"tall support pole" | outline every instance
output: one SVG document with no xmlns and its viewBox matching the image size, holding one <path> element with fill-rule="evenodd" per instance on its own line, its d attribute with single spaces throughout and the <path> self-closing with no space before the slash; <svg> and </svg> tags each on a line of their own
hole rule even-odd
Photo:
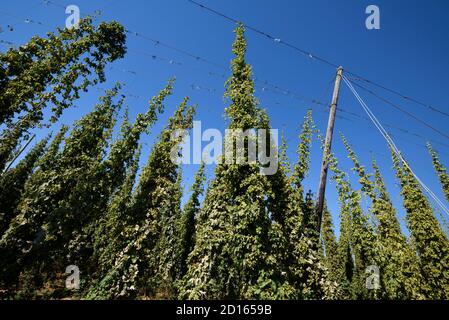
<svg viewBox="0 0 449 320">
<path fill-rule="evenodd" d="M 321 229 L 322 214 L 323 212 L 325 194 L 328 166 L 328 162 L 329 156 L 331 149 L 336 112 L 338 101 L 340 89 L 340 85 L 343 73 L 343 68 L 339 67 L 337 71 L 334 89 L 332 99 L 332 103 L 330 107 L 330 111 L 323 153 L 323 157 L 320 175 L 320 179 L 319 183 L 317 204 L 316 209 L 317 229 L 319 233 Z"/>
</svg>

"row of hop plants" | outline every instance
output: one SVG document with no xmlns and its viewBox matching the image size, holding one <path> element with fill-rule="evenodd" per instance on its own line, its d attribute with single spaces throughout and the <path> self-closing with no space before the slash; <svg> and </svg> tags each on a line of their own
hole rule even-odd
<svg viewBox="0 0 449 320">
<path fill-rule="evenodd" d="M 174 131 L 191 129 L 195 111 L 187 96 L 176 108 L 155 142 L 143 167 L 139 168 L 142 134 L 148 134 L 166 108 L 166 98 L 173 93 L 174 78 L 150 100 L 145 110 L 131 122 L 118 84 L 106 92 L 92 111 L 69 127 L 64 126 L 54 135 L 41 140 L 13 167 L 7 166 L 32 131 L 40 126 L 49 126 L 86 91 L 105 79 L 105 66 L 126 54 L 124 27 L 114 22 L 93 26 L 90 18 L 81 21 L 79 29 L 59 30 L 46 38 L 34 37 L 27 44 L 0 54 L 0 118 L 4 128 L 0 142 L 0 296 L 6 299 L 387 299 L 449 299 L 449 238 L 409 169 L 392 153 L 393 164 L 400 184 L 410 238 L 403 234 L 395 208 L 376 162 L 372 163 L 373 174 L 361 164 L 346 138 L 342 138 L 361 188 L 356 190 L 333 154 L 329 160 L 332 179 L 338 192 L 340 229 L 337 238 L 330 212 L 325 207 L 321 231 L 317 232 L 314 194 L 304 191 L 303 182 L 309 171 L 312 141 L 320 141 L 310 111 L 305 116 L 298 139 L 296 164 L 292 167 L 286 155 L 287 144 L 284 138 L 278 151 L 279 169 L 273 176 L 260 175 L 261 163 L 230 164 L 225 161 L 216 166 L 214 178 L 206 183 L 205 164 L 200 166 L 183 207 L 182 167 L 171 161 L 170 151 L 180 146 L 182 138 L 172 139 Z M 237 25 L 232 51 L 231 74 L 225 85 L 226 111 L 230 129 L 270 129 L 269 118 L 256 99 L 251 66 L 245 60 L 247 46 L 242 25 Z M 64 285 L 67 265 L 78 265 L 81 271 L 81 285 L 78 291 L 67 290 Z M 446 196 L 449 201 L 449 177 L 436 152 L 429 146 L 430 155 Z M 370 291 L 366 285 L 366 269 L 372 265 L 378 266 L 380 273 L 380 288 Z M 362 195 L 371 199 L 368 211 L 362 210 Z M 112 132 L 121 118 L 119 134 L 114 140 Z M 49 112 L 51 116 L 47 122 L 43 116 Z"/>
</svg>

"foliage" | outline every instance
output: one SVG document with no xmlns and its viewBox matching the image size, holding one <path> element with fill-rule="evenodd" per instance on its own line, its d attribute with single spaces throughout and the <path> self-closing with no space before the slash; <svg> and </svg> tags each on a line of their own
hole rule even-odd
<svg viewBox="0 0 449 320">
<path fill-rule="evenodd" d="M 364 167 L 360 163 L 357 157 L 344 136 L 342 136 L 343 142 L 354 165 L 353 170 L 358 174 L 362 192 L 366 194 L 370 199 L 372 203 L 370 209 L 377 221 L 376 240 L 375 247 L 378 265 L 380 269 L 380 280 L 381 290 L 380 295 L 389 299 L 416 299 L 422 297 L 420 288 L 422 285 L 423 280 L 420 273 L 417 256 L 402 233 L 396 212 L 386 190 L 379 168 L 376 163 L 372 163 L 375 170 L 375 181 L 372 180 L 371 175 L 367 174 Z"/>
<path fill-rule="evenodd" d="M 8 227 L 10 222 L 13 218 L 15 213 L 15 208 L 16 208 L 24 190 L 26 181 L 27 181 L 35 168 L 38 161 L 41 156 L 45 151 L 45 147 L 49 138 L 47 138 L 36 144 L 36 145 L 26 156 L 23 160 L 18 163 L 16 167 L 2 173 L 0 177 L 0 202 L 2 205 L 0 215 L 0 237 Z"/>
<path fill-rule="evenodd" d="M 80 91 L 87 91 L 89 87 L 105 80 L 104 70 L 107 64 L 123 57 L 126 51 L 124 27 L 116 22 L 102 23 L 95 28 L 92 24 L 92 19 L 88 17 L 80 21 L 79 28 L 65 29 L 59 29 L 57 33 L 48 33 L 47 38 L 33 37 L 27 44 L 0 54 L 0 123 L 6 123 L 8 127 L 4 131 L 0 140 L 0 170 L 4 166 L 23 134 L 37 125 L 42 125 L 44 115 L 43 110 L 51 105 L 52 111 L 51 122 L 55 122 L 66 108 L 70 107 L 79 96 Z"/>
<path fill-rule="evenodd" d="M 115 103 L 112 99 L 118 94 L 118 86 L 107 92 L 93 111 L 76 122 L 61 151 L 52 160 L 52 166 L 43 167 L 34 174 L 26 185 L 22 198 L 17 209 L 17 215 L 12 222 L 0 242 L 0 246 L 5 247 L 15 252 L 17 268 L 33 268 L 35 263 L 43 263 L 40 267 L 43 271 L 60 270 L 71 264 L 81 265 L 86 263 L 84 258 L 90 256 L 90 247 L 87 236 L 82 229 L 92 221 L 88 213 L 91 209 L 91 203 L 100 203 L 102 198 L 102 186 L 97 179 L 101 171 L 101 166 L 107 139 L 115 122 L 115 115 L 122 103 L 122 99 Z M 46 257 L 45 262 L 39 261 L 42 256 Z"/>
<path fill-rule="evenodd" d="M 446 169 L 440 161 L 437 152 L 435 151 L 430 143 L 427 144 L 427 145 L 430 155 L 431 155 L 434 168 L 438 176 L 443 189 L 443 191 L 447 200 L 449 201 L 449 175 L 446 170 Z"/>
<path fill-rule="evenodd" d="M 181 279 L 186 274 L 188 266 L 188 256 L 193 249 L 195 242 L 195 225 L 198 213 L 199 213 L 201 203 L 199 198 L 203 192 L 203 184 L 206 178 L 204 173 L 205 165 L 203 161 L 195 177 L 195 180 L 191 188 L 191 195 L 188 201 L 183 208 L 182 216 L 179 220 L 178 229 L 179 238 L 177 242 L 177 278 Z"/>
<path fill-rule="evenodd" d="M 146 164 L 139 166 L 143 145 L 141 139 L 159 119 L 173 90 L 173 79 L 149 101 L 147 108 L 130 122 L 127 106 L 121 125 L 115 129 L 124 100 L 119 84 L 108 90 L 93 109 L 70 127 L 63 125 L 51 142 L 49 137 L 36 144 L 15 166 L 3 172 L 6 163 L 14 157 L 20 144 L 34 128 L 47 124 L 44 115 L 56 121 L 65 108 L 72 106 L 82 90 L 86 91 L 105 79 L 104 70 L 106 64 L 122 57 L 125 52 L 124 28 L 116 22 L 99 24 L 96 28 L 89 18 L 83 20 L 79 29 L 61 30 L 45 39 L 35 37 L 26 45 L 0 55 L 0 117 L 5 129 L 0 142 L 0 298 L 17 299 L 449 299 L 449 242 L 411 170 L 396 154 L 392 153 L 394 166 L 400 183 L 410 238 L 405 236 L 378 165 L 373 161 L 373 174 L 368 173 L 344 136 L 343 140 L 361 189 L 356 189 L 334 155 L 330 155 L 329 161 L 339 200 L 339 234 L 337 238 L 332 214 L 325 203 L 321 230 L 317 230 L 317 221 L 314 194 L 302 187 L 311 167 L 312 143 L 316 129 L 310 109 L 304 117 L 297 147 L 297 159 L 293 169 L 287 156 L 287 143 L 284 135 L 279 149 L 273 148 L 277 143 L 271 133 L 266 136 L 267 150 L 277 162 L 278 170 L 272 175 L 261 174 L 267 166 L 259 160 L 249 162 L 249 144 L 256 141 L 253 135 L 245 135 L 243 159 L 237 157 L 235 135 L 227 133 L 222 160 L 216 167 L 214 179 L 206 181 L 206 164 L 202 163 L 196 175 L 188 198 L 183 189 L 183 168 L 175 159 L 181 155 L 183 139 L 192 126 L 195 109 L 186 96 L 174 112 L 152 146 Z M 250 130 L 271 129 L 269 117 L 256 98 L 251 66 L 246 61 L 247 46 L 243 25 L 236 27 L 230 78 L 225 83 L 228 106 L 225 110 L 229 129 Z M 70 265 L 79 265 L 82 280 L 80 290 L 74 292 L 64 288 L 65 268 Z M 436 152 L 428 145 L 436 172 L 447 195 L 448 176 Z M 380 288 L 369 290 L 367 268 L 374 265 L 380 267 Z M 368 197 L 368 206 L 362 205 L 362 197 Z"/>
<path fill-rule="evenodd" d="M 338 276 L 342 285 L 343 292 L 346 297 L 358 299 L 375 298 L 377 294 L 368 292 L 365 283 L 366 276 L 365 271 L 368 266 L 377 264 L 378 257 L 375 248 L 377 239 L 372 226 L 369 222 L 361 207 L 361 197 L 360 193 L 352 189 L 347 177 L 347 174 L 338 168 L 338 162 L 335 156 L 331 155 L 329 161 L 329 165 L 334 174 L 332 178 L 337 183 L 337 190 L 341 206 L 340 219 L 340 224 L 341 228 L 339 246 L 339 265 Z"/>
<path fill-rule="evenodd" d="M 426 286 L 426 290 L 425 295 L 432 299 L 449 299 L 449 271 L 447 267 L 449 264 L 449 242 L 433 212 L 429 202 L 422 192 L 420 186 L 411 171 L 407 163 L 401 160 L 395 152 L 391 151 L 394 164 L 401 187 L 401 193 L 406 211 L 407 224 L 419 257 L 421 270 Z"/>
<path fill-rule="evenodd" d="M 274 294 L 278 285 L 272 276 L 274 261 L 270 251 L 270 228 L 271 224 L 266 208 L 266 199 L 269 188 L 266 176 L 260 176 L 260 163 L 236 164 L 234 160 L 232 165 L 224 162 L 216 166 L 215 177 L 206 194 L 203 207 L 198 216 L 195 246 L 189 257 L 189 267 L 179 296 L 191 299 L 249 298 L 259 298 Z M 254 95 L 254 87 L 251 68 L 245 61 L 246 44 L 243 26 L 239 25 L 235 31 L 236 37 L 233 46 L 234 58 L 231 63 L 232 75 L 226 82 L 226 95 L 230 100 L 230 106 L 225 109 L 230 121 L 229 129 L 249 129 L 268 128 L 267 118 L 263 111 L 258 108 Z M 224 152 L 227 157 L 229 152 Z"/>
<path fill-rule="evenodd" d="M 143 169 L 135 191 L 129 198 L 129 187 L 124 189 L 127 195 L 123 202 L 117 199 L 113 204 L 120 210 L 111 213 L 122 216 L 124 221 L 117 222 L 121 230 L 119 240 L 113 242 L 114 247 L 108 257 L 113 258 L 113 263 L 106 262 L 107 267 L 111 266 L 96 286 L 89 293 L 88 298 L 128 298 L 140 296 L 157 296 L 161 295 L 167 298 L 174 294 L 175 268 L 174 261 L 177 235 L 176 228 L 181 215 L 180 202 L 180 187 L 178 179 L 178 165 L 171 161 L 170 156 L 171 151 L 178 146 L 182 138 L 172 139 L 172 134 L 177 130 L 185 130 L 191 127 L 194 110 L 193 107 L 187 107 L 187 97 L 181 104 L 159 137 L 159 141 L 155 144 L 146 165 Z"/>
</svg>

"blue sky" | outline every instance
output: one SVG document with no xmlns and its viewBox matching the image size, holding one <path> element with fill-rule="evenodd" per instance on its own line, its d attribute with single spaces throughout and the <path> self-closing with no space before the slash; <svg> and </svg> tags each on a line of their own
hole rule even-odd
<svg viewBox="0 0 449 320">
<path fill-rule="evenodd" d="M 203 0 L 204 4 L 290 43 L 323 57 L 367 78 L 449 112 L 447 97 L 449 85 L 449 26 L 447 20 L 449 2 L 443 0 L 423 1 L 361 1 L 351 0 L 329 1 L 245 0 L 235 1 Z M 193 104 L 197 104 L 196 120 L 201 120 L 204 128 L 225 129 L 224 108 L 227 104 L 223 99 L 224 79 L 219 75 L 229 75 L 234 24 L 207 12 L 185 0 L 120 0 L 78 0 L 67 2 L 55 0 L 60 5 L 77 4 L 84 15 L 100 9 L 102 13 L 101 20 L 117 20 L 128 29 L 212 61 L 220 67 L 203 63 L 176 51 L 132 35 L 128 35 L 128 54 L 107 71 L 108 81 L 100 88 L 110 88 L 117 80 L 125 83 L 124 91 L 131 95 L 127 101 L 132 117 L 146 109 L 148 99 L 164 86 L 167 80 L 174 75 L 177 79 L 173 96 L 169 98 L 166 111 L 152 130 L 152 134 L 144 138 L 145 146 L 141 163 L 145 164 L 152 142 L 184 96 L 189 96 Z M 259 80 L 256 95 L 270 116 L 272 127 L 283 131 L 288 141 L 288 155 L 293 163 L 296 159 L 296 147 L 301 123 L 308 108 L 312 108 L 317 126 L 321 131 L 325 131 L 328 116 L 325 108 L 312 103 L 312 99 L 329 102 L 335 70 L 249 30 L 247 34 L 248 48 L 247 60 L 253 67 L 254 76 Z M 362 162 L 369 167 L 373 157 L 377 159 L 401 218 L 405 216 L 386 143 L 370 122 L 347 114 L 338 113 L 344 117 L 336 120 L 333 150 L 347 172 L 352 167 L 339 137 L 339 132 L 344 133 Z M 2 0 L 0 11 L 1 40 L 22 44 L 34 35 L 44 35 L 50 29 L 64 26 L 67 15 L 62 7 L 44 3 L 40 0 Z M 360 90 L 362 96 L 382 123 L 393 125 L 441 143 L 433 146 L 439 151 L 442 162 L 449 166 L 449 140 Z M 425 148 L 426 140 L 391 128 L 394 139 L 418 175 L 447 205 Z M 381 94 L 449 135 L 447 117 L 401 99 L 384 91 L 375 89 Z M 66 110 L 60 122 L 69 124 L 91 110 L 101 91 L 93 90 L 80 98 L 76 109 Z M 313 146 L 311 171 L 305 182 L 305 189 L 317 190 L 321 152 L 317 142 Z M 365 26 L 365 9 L 371 3 L 381 8 L 381 30 L 367 30 Z M 363 115 L 363 111 L 345 85 L 342 86 L 339 106 L 352 113 Z M 338 205 L 335 188 L 332 183 L 327 186 L 327 200 L 337 226 Z M 184 167 L 185 184 L 187 189 L 198 166 L 190 165 Z M 274 85 L 289 90 L 301 99 L 269 89 Z M 25 18 L 43 22 L 45 26 L 24 22 Z M 351 172 L 351 182 L 358 188 L 356 177 Z M 37 137 L 43 137 L 48 131 L 39 129 Z M 210 166 L 208 173 L 211 177 L 213 170 Z M 14 27 L 13 31 L 8 30 L 8 24 Z M 7 47 L 3 44 L 0 48 L 3 52 Z"/>
</svg>

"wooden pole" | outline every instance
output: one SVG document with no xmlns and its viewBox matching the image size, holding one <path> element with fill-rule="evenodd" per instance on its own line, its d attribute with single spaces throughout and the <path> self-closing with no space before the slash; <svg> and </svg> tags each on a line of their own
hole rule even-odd
<svg viewBox="0 0 449 320">
<path fill-rule="evenodd" d="M 317 228 L 318 232 L 322 231 L 321 230 L 321 225 L 325 194 L 327 176 L 328 166 L 328 159 L 331 149 L 334 125 L 340 89 L 340 85 L 343 73 L 343 68 L 339 67 L 337 71 L 334 89 L 332 99 L 332 103 L 330 107 L 330 111 L 323 153 L 323 157 L 321 169 L 316 210 Z"/>
</svg>

